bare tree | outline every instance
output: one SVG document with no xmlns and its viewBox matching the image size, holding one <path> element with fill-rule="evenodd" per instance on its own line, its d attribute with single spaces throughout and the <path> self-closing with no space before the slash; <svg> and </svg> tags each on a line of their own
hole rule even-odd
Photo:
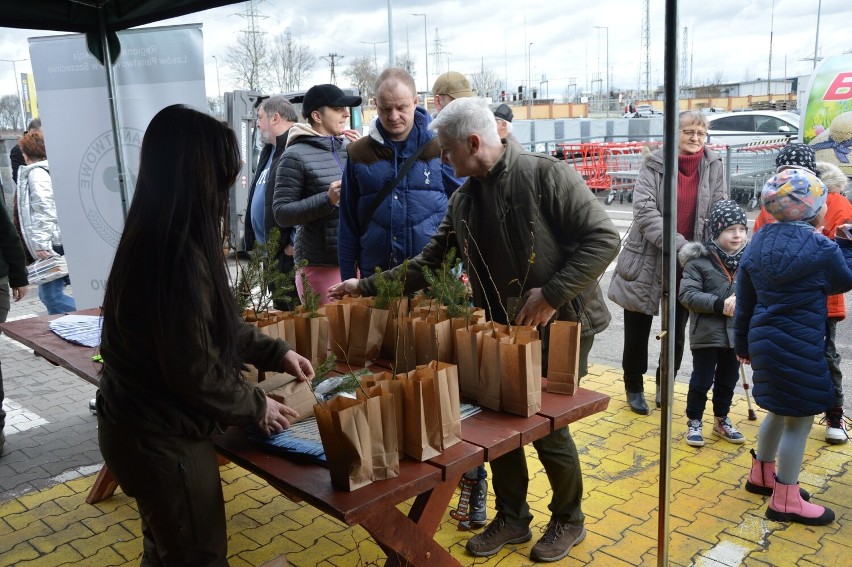
<svg viewBox="0 0 852 567">
<path fill-rule="evenodd" d="M 211 97 L 209 95 L 207 98 L 208 109 L 208 113 L 212 116 L 220 120 L 224 120 L 224 110 L 221 97 L 215 96 Z"/>
<path fill-rule="evenodd" d="M 279 34 L 273 38 L 270 57 L 271 65 L 270 69 L 274 82 L 281 93 L 298 90 L 306 76 L 316 67 L 318 59 L 311 49 L 306 45 L 293 40 L 289 27 L 285 32 Z"/>
<path fill-rule="evenodd" d="M 405 69 L 412 77 L 416 79 L 415 66 L 415 60 L 413 56 L 410 52 L 405 52 L 403 53 L 398 53 L 396 56 L 396 60 L 395 65 L 396 67 Z"/>
<path fill-rule="evenodd" d="M 367 55 L 354 59 L 344 73 L 351 81 L 354 86 L 359 89 L 361 96 L 365 99 L 372 97 L 374 84 L 377 78 L 378 74 L 373 58 Z"/>
<path fill-rule="evenodd" d="M 21 124 L 20 105 L 20 101 L 18 95 L 3 95 L 0 99 L 0 129 L 15 130 L 24 130 Z"/>
<path fill-rule="evenodd" d="M 495 71 L 489 67 L 482 65 L 480 71 L 469 75 L 470 82 L 473 89 L 479 96 L 486 97 L 494 97 L 498 92 L 501 84 L 501 80 Z"/>
<path fill-rule="evenodd" d="M 224 58 L 233 79 L 238 83 L 239 87 L 250 90 L 262 90 L 268 81 L 270 65 L 270 51 L 269 42 L 264 32 L 260 31 L 256 21 L 258 16 L 253 3 L 247 4 L 246 12 L 247 26 L 228 47 Z"/>
</svg>

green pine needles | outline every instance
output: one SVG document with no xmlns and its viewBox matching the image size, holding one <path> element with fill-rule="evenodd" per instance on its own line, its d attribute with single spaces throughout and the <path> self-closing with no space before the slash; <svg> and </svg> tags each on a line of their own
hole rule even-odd
<svg viewBox="0 0 852 567">
<path fill-rule="evenodd" d="M 409 260 L 405 259 L 400 268 L 393 270 L 393 276 L 385 276 L 380 267 L 375 268 L 376 277 L 375 275 L 376 294 L 374 302 L 374 308 L 387 310 L 394 301 L 402 297 L 404 288 L 405 275 L 407 271 Z"/>
<path fill-rule="evenodd" d="M 429 286 L 432 297 L 446 307 L 448 316 L 452 318 L 465 317 L 469 314 L 468 307 L 469 303 L 467 287 L 460 279 L 462 259 L 456 259 L 456 249 L 452 246 L 445 256 L 437 272 L 432 272 L 427 266 L 423 266 L 423 274 Z"/>
<path fill-rule="evenodd" d="M 294 272 L 286 273 L 280 272 L 278 268 L 278 259 L 280 236 L 279 228 L 272 228 L 265 243 L 255 242 L 247 262 L 243 263 L 237 262 L 237 277 L 236 282 L 232 289 L 238 308 L 241 313 L 249 309 L 257 316 L 268 311 L 274 302 L 280 301 L 285 302 L 295 296 Z"/>
</svg>

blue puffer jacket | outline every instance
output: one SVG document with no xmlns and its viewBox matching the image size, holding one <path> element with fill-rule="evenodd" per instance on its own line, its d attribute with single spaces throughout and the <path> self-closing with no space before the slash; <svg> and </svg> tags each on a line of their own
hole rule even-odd
<svg viewBox="0 0 852 567">
<path fill-rule="evenodd" d="M 825 343 L 827 312 L 826 299 L 829 294 L 844 293 L 852 288 L 852 242 L 838 240 L 836 244 L 803 222 L 766 224 L 754 237 L 745 252 L 738 272 L 736 313 L 734 322 L 736 354 L 750 359 L 753 367 L 754 397 L 759 406 L 778 415 L 798 417 L 817 415 L 834 406 L 834 392 L 825 356 Z"/>
<path fill-rule="evenodd" d="M 428 129 L 430 118 L 422 107 L 416 107 L 413 129 L 404 142 L 390 142 L 378 120 L 369 135 L 350 144 L 348 148 L 349 160 L 345 169 L 341 191 L 338 248 L 341 279 L 355 278 L 356 267 L 360 269 L 362 277 L 371 275 L 376 266 L 387 269 L 417 255 L 429 241 L 445 214 L 448 199 L 443 185 L 440 151 L 437 141 Z M 361 218 L 387 181 L 395 178 L 404 161 L 425 143 L 429 144 L 413 166 L 387 198 L 378 207 L 361 236 Z"/>
</svg>

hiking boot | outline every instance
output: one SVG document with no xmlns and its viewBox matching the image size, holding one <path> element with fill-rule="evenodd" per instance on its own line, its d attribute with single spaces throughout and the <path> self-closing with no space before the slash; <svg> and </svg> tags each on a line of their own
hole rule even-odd
<svg viewBox="0 0 852 567">
<path fill-rule="evenodd" d="M 714 423 L 713 432 L 718 436 L 734 444 L 741 444 L 745 442 L 745 438 L 733 425 L 729 418 L 726 416 L 724 417 L 716 417 Z"/>
<path fill-rule="evenodd" d="M 706 444 L 702 435 L 702 424 L 701 420 L 695 419 L 689 419 L 687 423 L 688 427 L 685 437 L 686 443 L 690 446 L 697 447 L 701 447 Z"/>
<path fill-rule="evenodd" d="M 486 479 L 469 478 L 466 472 L 460 481 L 461 490 L 458 508 L 450 511 L 450 516 L 459 522 L 458 529 L 462 531 L 484 527 L 487 522 L 487 516 L 486 501 L 488 484 Z"/>
<path fill-rule="evenodd" d="M 846 420 L 843 414 L 843 408 L 840 407 L 827 411 L 825 417 L 820 420 L 820 423 L 826 425 L 825 441 L 830 444 L 845 444 L 849 439 L 846 424 Z"/>
<path fill-rule="evenodd" d="M 571 548 L 581 542 L 586 537 L 586 531 L 583 525 L 578 526 L 551 520 L 547 526 L 544 535 L 533 547 L 530 556 L 533 561 L 544 562 L 555 562 L 567 556 Z"/>
<path fill-rule="evenodd" d="M 487 557 L 498 553 L 506 544 L 521 543 L 527 542 L 532 538 L 532 534 L 528 526 L 517 526 L 507 523 L 503 517 L 498 515 L 486 528 L 483 532 L 471 538 L 466 544 L 466 548 L 469 553 L 477 557 Z"/>
</svg>

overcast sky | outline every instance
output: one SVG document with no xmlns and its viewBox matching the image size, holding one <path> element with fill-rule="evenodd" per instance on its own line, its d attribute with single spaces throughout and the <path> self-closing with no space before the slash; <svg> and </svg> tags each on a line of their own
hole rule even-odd
<svg viewBox="0 0 852 567">
<path fill-rule="evenodd" d="M 614 89 L 644 88 L 644 51 L 640 48 L 643 27 L 642 0 L 599 0 L 591 1 L 391 0 L 394 49 L 397 54 L 409 50 L 415 59 L 415 79 L 420 90 L 425 86 L 424 17 L 411 14 L 425 13 L 429 48 L 429 86 L 440 71 L 477 72 L 482 65 L 493 70 L 514 92 L 531 74 L 533 87 L 545 80 L 542 93 L 559 99 L 571 82 L 596 92 L 598 75 L 606 88 L 607 50 L 609 56 L 610 80 Z M 688 27 L 690 70 L 693 84 L 721 75 L 724 82 L 767 77 L 769 73 L 770 36 L 772 37 L 771 77 L 809 75 L 817 36 L 817 0 L 714 0 L 680 2 L 680 33 Z M 259 29 L 272 36 L 291 27 L 293 37 L 310 46 L 319 57 L 335 53 L 338 58 L 337 77 L 339 86 L 349 86 L 343 71 L 353 59 L 374 53 L 374 42 L 388 41 L 388 0 L 268 0 L 256 2 Z M 215 55 L 219 62 L 219 81 L 223 92 L 236 88 L 223 58 L 235 36 L 246 27 L 245 2 L 163 22 L 163 24 L 203 22 L 207 95 L 215 96 L 218 91 Z M 848 0 L 822 0 L 819 39 L 819 56 L 839 55 L 852 50 Z M 664 58 L 664 0 L 650 0 L 650 86 L 662 84 Z M 18 72 L 30 71 L 27 37 L 46 35 L 45 31 L 0 28 L 0 59 L 28 59 L 16 64 Z M 11 94 L 15 89 L 11 63 L 0 62 L 0 94 Z M 329 81 L 329 65 L 323 59 L 304 88 Z M 375 45 L 379 65 L 388 61 L 388 43 Z M 436 37 L 440 39 L 438 65 L 435 60 Z"/>
</svg>

